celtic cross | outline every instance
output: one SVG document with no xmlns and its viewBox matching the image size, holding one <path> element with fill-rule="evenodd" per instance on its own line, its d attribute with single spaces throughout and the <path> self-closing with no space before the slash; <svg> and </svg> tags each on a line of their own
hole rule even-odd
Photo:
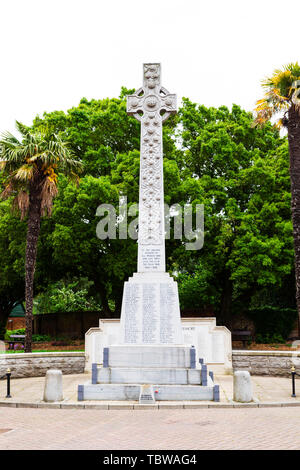
<svg viewBox="0 0 300 470">
<path fill-rule="evenodd" d="M 163 167 L 162 124 L 171 114 L 176 112 L 176 95 L 169 93 L 160 83 L 160 64 L 143 64 L 143 86 L 135 94 L 127 96 L 127 113 L 133 116 L 141 122 L 140 166 L 139 211 L 138 256 L 138 272 L 165 272 L 165 243 L 164 210 Z"/>
</svg>

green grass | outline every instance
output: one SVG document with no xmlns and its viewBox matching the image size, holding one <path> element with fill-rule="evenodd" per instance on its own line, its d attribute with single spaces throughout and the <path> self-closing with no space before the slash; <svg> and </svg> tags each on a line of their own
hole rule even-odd
<svg viewBox="0 0 300 470">
<path fill-rule="evenodd" d="M 47 352 L 54 352 L 52 353 L 61 352 L 84 352 L 84 349 L 80 350 L 48 350 L 43 349 L 39 350 L 35 350 L 31 351 L 34 353 Z M 24 350 L 15 350 L 17 351 L 12 350 L 10 351 L 0 351 L 0 354 L 17 354 L 24 353 Z"/>
</svg>

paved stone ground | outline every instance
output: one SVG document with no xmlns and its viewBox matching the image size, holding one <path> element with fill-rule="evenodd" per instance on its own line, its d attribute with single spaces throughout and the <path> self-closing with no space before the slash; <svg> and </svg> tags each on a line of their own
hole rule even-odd
<svg viewBox="0 0 300 470">
<path fill-rule="evenodd" d="M 186 410 L 182 409 L 166 410 L 106 410 L 70 410 L 11 408 L 1 407 L 0 412 L 0 449 L 31 449 L 38 450 L 55 449 L 72 450 L 76 449 L 149 450 L 192 450 L 211 449 L 300 449 L 299 423 L 300 407 L 272 408 L 254 408 L 236 409 L 230 408 Z"/>
<path fill-rule="evenodd" d="M 40 450 L 49 449 L 150 450 L 253 449 L 300 449 L 299 421 L 300 417 L 300 380 L 295 384 L 299 395 L 297 399 L 291 397 L 291 379 L 270 377 L 252 377 L 255 403 L 241 405 L 232 403 L 232 376 L 217 376 L 214 381 L 220 384 L 221 396 L 221 403 L 205 402 L 174 403 L 161 402 L 161 409 L 132 409 L 140 406 L 127 401 L 124 408 L 124 403 L 110 402 L 102 405 L 104 409 L 71 409 L 75 406 L 99 406 L 99 402 L 93 401 L 77 403 L 76 394 L 77 385 L 89 380 L 89 375 L 81 374 L 63 377 L 65 401 L 59 404 L 51 404 L 52 409 L 42 408 L 49 405 L 42 402 L 44 378 L 12 379 L 11 391 L 13 398 L 5 400 L 6 388 L 6 381 L 0 381 L 0 449 L 25 449 Z M 66 407 L 61 410 L 54 407 Z M 208 408 L 212 406 L 219 408 Z"/>
<path fill-rule="evenodd" d="M 298 391 L 298 396 L 296 399 L 291 397 L 291 378 L 273 377 L 252 376 L 253 392 L 256 402 L 271 403 L 294 403 L 298 401 L 300 406 L 300 379 L 296 379 L 296 391 Z M 34 403 L 40 406 L 42 401 L 45 377 L 37 377 L 35 378 L 29 378 L 15 379 L 11 381 L 11 399 L 5 399 L 6 393 L 6 381 L 0 380 L 0 405 L 7 403 Z M 90 380 L 90 374 L 78 374 L 76 375 L 66 375 L 63 377 L 64 405 L 78 404 L 77 399 L 77 386 Z M 221 403 L 230 405 L 233 395 L 233 377 L 229 375 L 215 376 L 215 383 L 220 384 L 220 399 Z M 99 404 L 99 401 L 86 401 L 81 403 L 93 405 Z M 192 402 L 208 406 L 213 402 Z M 125 402 L 133 407 L 134 402 Z M 183 402 L 176 402 L 178 404 Z"/>
</svg>

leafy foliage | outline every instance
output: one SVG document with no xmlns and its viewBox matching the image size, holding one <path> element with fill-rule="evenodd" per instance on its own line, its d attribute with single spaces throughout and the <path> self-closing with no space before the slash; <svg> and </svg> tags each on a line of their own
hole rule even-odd
<svg viewBox="0 0 300 470">
<path fill-rule="evenodd" d="M 62 280 L 53 284 L 48 287 L 46 292 L 39 295 L 36 301 L 36 305 L 38 313 L 51 313 L 64 312 L 85 311 L 98 310 L 99 306 L 93 297 L 88 296 L 89 289 L 93 283 L 86 278 L 75 278 L 69 281 Z"/>
<path fill-rule="evenodd" d="M 256 333 L 256 342 L 266 343 L 279 342 L 284 342 L 288 337 L 297 318 L 297 309 L 290 309 L 286 308 L 280 309 L 277 307 L 265 306 L 258 309 L 251 309 L 248 314 L 250 318 L 254 321 Z"/>
<path fill-rule="evenodd" d="M 26 330 L 24 329 L 26 328 L 19 328 L 21 329 L 10 330 L 6 330 L 5 339 L 9 341 L 10 340 L 12 335 L 25 335 Z M 32 341 L 35 342 L 46 342 L 51 341 L 51 337 L 48 335 L 33 334 L 32 337 Z"/>
<path fill-rule="evenodd" d="M 253 116 L 234 104 L 230 112 L 225 106 L 218 109 L 198 106 L 185 98 L 183 107 L 180 111 L 181 133 L 183 149 L 177 153 L 182 169 L 181 174 L 184 178 L 177 192 L 181 201 L 188 200 L 205 204 L 205 236 L 203 249 L 199 252 L 190 252 L 176 251 L 177 262 L 173 265 L 178 274 L 181 304 L 183 309 L 207 303 L 217 314 L 222 322 L 228 325 L 228 317 L 242 308 L 245 312 L 251 301 L 251 296 L 258 290 L 268 286 L 276 289 L 286 282 L 293 265 L 292 225 L 290 218 L 290 191 L 287 143 L 270 124 L 261 129 L 253 127 Z"/>
</svg>

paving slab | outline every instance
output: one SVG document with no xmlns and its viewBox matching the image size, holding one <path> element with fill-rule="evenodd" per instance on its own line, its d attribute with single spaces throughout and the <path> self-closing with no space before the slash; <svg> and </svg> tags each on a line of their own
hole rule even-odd
<svg viewBox="0 0 300 470">
<path fill-rule="evenodd" d="M 300 408 L 288 407 L 258 408 L 235 408 L 221 404 L 212 408 L 202 409 L 118 410 L 34 408 L 1 408 L 0 450 L 104 450 L 106 455 L 114 450 L 152 450 L 156 451 L 163 450 L 221 450 L 299 450 L 300 446 L 299 421 L 300 417 Z M 97 452 L 97 462 L 101 464 L 101 453 Z"/>
<path fill-rule="evenodd" d="M 77 402 L 77 389 L 78 385 L 88 382 L 90 378 L 89 374 L 76 374 L 63 376 L 63 384 L 64 400 L 59 403 L 43 403 L 44 377 L 11 379 L 11 392 L 12 398 L 6 399 L 6 380 L 0 380 L 0 406 L 17 407 L 59 408 L 64 409 L 72 408 L 76 407 L 81 409 L 91 407 L 94 409 L 129 409 L 142 410 L 137 401 L 115 402 L 91 400 L 82 402 Z M 282 377 L 251 376 L 253 388 L 254 402 L 249 406 L 272 406 L 276 407 L 283 406 L 300 406 L 300 379 L 296 379 L 296 395 L 298 389 L 298 396 L 295 398 L 291 397 L 291 379 Z M 220 387 L 220 402 L 204 401 L 196 401 L 156 402 L 155 407 L 160 409 L 193 408 L 209 408 L 226 406 L 230 407 L 239 405 L 233 403 L 233 377 L 229 375 L 215 375 L 215 381 Z M 150 406 L 146 405 L 146 409 Z"/>
</svg>

